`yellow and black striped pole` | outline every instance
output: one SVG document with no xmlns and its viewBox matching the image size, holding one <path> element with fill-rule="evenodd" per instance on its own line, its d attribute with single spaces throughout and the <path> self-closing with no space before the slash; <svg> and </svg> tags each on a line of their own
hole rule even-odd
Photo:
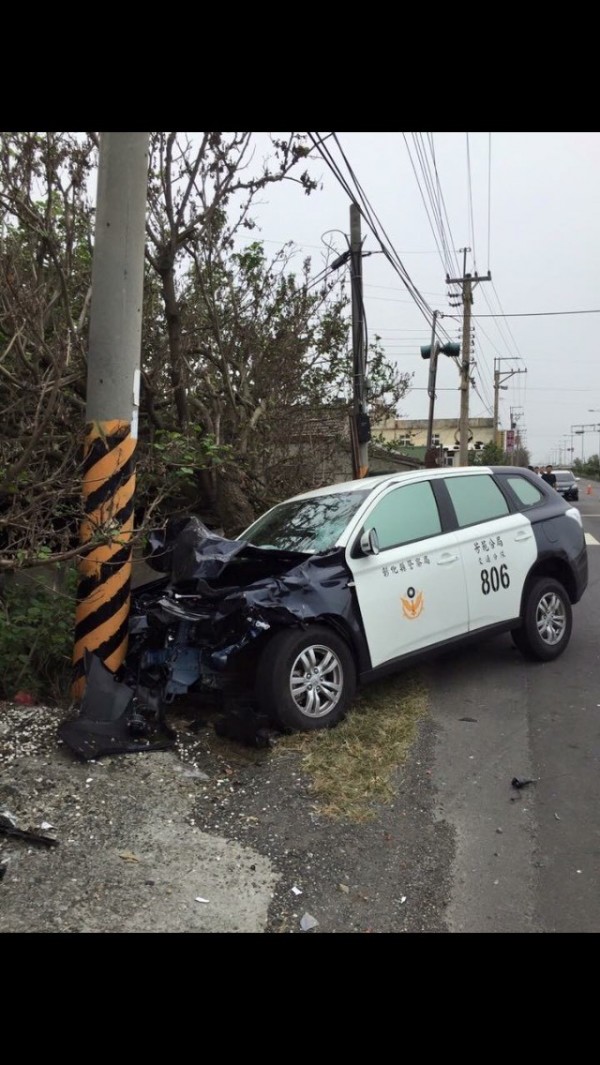
<svg viewBox="0 0 600 1065">
<path fill-rule="evenodd" d="M 85 685 L 84 662 L 86 649 L 98 654 L 107 668 L 116 671 L 123 662 L 126 654 L 129 610 L 135 479 L 134 455 L 135 443 L 129 423 L 115 421 L 90 424 L 86 436 L 83 481 L 83 492 L 85 516 L 81 529 L 81 542 L 86 545 L 95 539 L 101 541 L 80 561 L 74 651 L 73 693 L 76 698 L 82 697 Z"/>
<path fill-rule="evenodd" d="M 126 654 L 130 603 L 131 547 L 134 524 L 135 457 L 138 423 L 145 229 L 149 133 L 101 133 L 95 235 L 93 257 L 83 481 L 84 516 L 80 532 L 81 544 L 92 545 L 80 561 L 73 660 L 73 697 L 81 700 L 86 688 L 85 651 L 94 652 L 113 673 L 122 665 Z"/>
</svg>

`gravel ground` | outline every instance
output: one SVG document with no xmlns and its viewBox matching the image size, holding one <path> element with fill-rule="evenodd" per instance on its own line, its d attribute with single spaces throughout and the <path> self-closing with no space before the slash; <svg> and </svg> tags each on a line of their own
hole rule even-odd
<svg viewBox="0 0 600 1065">
<path fill-rule="evenodd" d="M 393 805 L 373 807 L 374 819 L 360 824 L 329 819 L 318 806 L 299 754 L 280 747 L 253 749 L 219 738 L 211 725 L 197 730 L 189 715 L 169 716 L 178 738 L 173 750 L 112 756 L 84 764 L 57 737 L 57 727 L 67 714 L 58 708 L 0 703 L 0 808 L 5 823 L 58 840 L 54 847 L 0 833 L 0 931 L 13 933 L 134 932 L 351 933 L 444 932 L 454 843 L 448 824 L 436 819 L 432 761 L 435 737 L 430 719 L 425 718 L 407 763 L 397 770 Z"/>
</svg>

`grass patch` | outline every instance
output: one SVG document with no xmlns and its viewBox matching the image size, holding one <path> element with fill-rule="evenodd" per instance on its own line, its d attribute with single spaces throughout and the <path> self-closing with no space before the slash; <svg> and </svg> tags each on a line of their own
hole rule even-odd
<svg viewBox="0 0 600 1065">
<path fill-rule="evenodd" d="M 360 691 L 346 720 L 334 728 L 282 737 L 277 743 L 276 752 L 296 751 L 302 755 L 302 767 L 313 779 L 312 787 L 322 813 L 334 819 L 344 818 L 356 821 L 365 821 L 374 818 L 376 803 L 389 803 L 394 797 L 393 773 L 403 761 L 416 736 L 418 722 L 427 710 L 426 691 L 416 675 L 404 674 L 368 686 Z"/>
</svg>

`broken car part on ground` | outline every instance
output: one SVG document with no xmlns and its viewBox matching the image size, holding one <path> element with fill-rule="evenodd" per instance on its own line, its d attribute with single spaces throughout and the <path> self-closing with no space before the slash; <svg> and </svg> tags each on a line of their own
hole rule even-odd
<svg viewBox="0 0 600 1065">
<path fill-rule="evenodd" d="M 174 700 L 189 693 L 220 700 L 225 711 L 248 723 L 255 735 L 265 729 L 304 730 L 337 725 L 350 707 L 358 684 L 474 636 L 510 631 L 520 652 L 539 661 L 551 661 L 564 651 L 571 636 L 574 606 L 587 588 L 587 554 L 580 512 L 536 476 L 518 467 L 423 469 L 327 486 L 280 503 L 261 517 L 237 540 L 228 540 L 209 531 L 197 517 L 178 519 L 150 537 L 149 565 L 163 575 L 133 591 L 131 603 L 129 647 L 124 666 L 115 678 L 94 655 L 87 654 L 87 684 L 79 719 L 63 725 L 62 736 L 84 759 L 119 750 L 148 750 L 172 741 L 164 714 Z"/>
</svg>

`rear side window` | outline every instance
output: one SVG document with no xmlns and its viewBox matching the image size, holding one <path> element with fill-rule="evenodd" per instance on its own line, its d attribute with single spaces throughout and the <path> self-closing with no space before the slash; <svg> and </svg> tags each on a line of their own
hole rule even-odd
<svg viewBox="0 0 600 1065">
<path fill-rule="evenodd" d="M 509 514 L 508 505 L 502 493 L 490 475 L 478 475 L 450 477 L 445 482 L 457 515 L 459 526 L 463 527 L 494 519 Z"/>
<path fill-rule="evenodd" d="M 525 506 L 531 506 L 540 503 L 544 498 L 543 493 L 526 478 L 515 475 L 506 477 L 508 483 L 519 500 Z"/>
</svg>

